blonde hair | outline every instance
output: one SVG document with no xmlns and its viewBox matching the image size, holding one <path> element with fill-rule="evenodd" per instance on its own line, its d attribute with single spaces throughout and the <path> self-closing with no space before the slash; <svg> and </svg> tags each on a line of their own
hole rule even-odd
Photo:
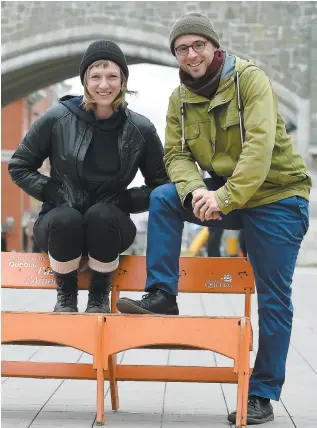
<svg viewBox="0 0 317 428">
<path fill-rule="evenodd" d="M 99 67 L 108 68 L 110 61 L 106 60 L 98 60 L 93 63 L 89 66 L 85 72 L 84 77 L 84 92 L 82 105 L 83 105 L 84 110 L 88 111 L 96 109 L 96 103 L 88 92 L 87 85 L 88 76 L 90 71 L 93 67 Z M 127 80 L 120 67 L 119 66 L 120 71 L 121 83 L 121 87 L 120 91 L 118 95 L 115 99 L 112 104 L 113 109 L 116 110 L 121 106 L 126 104 L 125 98 L 126 94 L 136 95 L 138 93 L 135 91 L 131 91 L 127 89 Z"/>
</svg>

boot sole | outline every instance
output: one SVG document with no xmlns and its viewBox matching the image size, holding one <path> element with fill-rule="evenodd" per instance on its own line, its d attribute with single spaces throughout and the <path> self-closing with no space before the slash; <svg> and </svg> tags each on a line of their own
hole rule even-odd
<svg viewBox="0 0 317 428">
<path fill-rule="evenodd" d="M 247 418 L 247 425 L 252 425 L 263 424 L 267 422 L 275 420 L 274 419 L 274 414 L 271 414 L 266 417 L 266 418 L 259 420 L 260 419 Z M 232 417 L 228 416 L 228 421 L 232 423 L 235 423 L 236 421 L 236 416 Z"/>
<path fill-rule="evenodd" d="M 118 310 L 122 313 L 133 314 L 156 314 L 152 312 L 151 312 L 136 305 L 129 301 L 122 300 L 117 302 L 117 306 Z"/>
<path fill-rule="evenodd" d="M 140 307 L 134 303 L 128 300 L 121 300 L 117 302 L 117 308 L 121 313 L 132 314 L 143 314 L 164 315 L 179 315 L 179 312 L 169 313 L 164 313 L 152 312 Z"/>
<path fill-rule="evenodd" d="M 102 310 L 100 309 L 94 310 L 96 309 L 87 309 L 86 308 L 85 313 L 105 313 L 109 314 L 111 313 L 109 309 L 109 311 Z"/>
</svg>

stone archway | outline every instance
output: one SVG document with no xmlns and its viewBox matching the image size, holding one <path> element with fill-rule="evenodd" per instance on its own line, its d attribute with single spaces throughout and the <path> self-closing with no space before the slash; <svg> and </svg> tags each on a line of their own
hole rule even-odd
<svg viewBox="0 0 317 428">
<path fill-rule="evenodd" d="M 313 54 L 317 41 L 317 4 L 313 2 L 217 2 L 216 5 L 209 2 L 151 2 L 71 1 L 67 2 L 23 1 L 12 2 L 5 1 L 1 3 L 2 15 L 2 106 L 27 95 L 26 94 L 77 74 L 81 56 L 86 46 L 93 40 L 108 38 L 118 43 L 124 51 L 130 64 L 142 62 L 147 62 L 172 66 L 176 63 L 169 51 L 168 34 L 172 24 L 182 13 L 199 11 L 208 15 L 211 19 L 220 37 L 222 47 L 243 57 L 252 58 L 268 74 L 286 112 L 298 126 L 298 139 L 301 152 L 306 153 L 310 143 L 310 150 L 317 151 L 317 99 L 312 95 L 317 87 L 317 74 L 310 71 L 317 69 L 317 56 Z"/>
</svg>

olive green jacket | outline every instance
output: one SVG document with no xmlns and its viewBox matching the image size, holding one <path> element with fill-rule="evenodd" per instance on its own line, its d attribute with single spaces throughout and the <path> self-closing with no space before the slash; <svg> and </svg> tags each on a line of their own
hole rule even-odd
<svg viewBox="0 0 317 428">
<path fill-rule="evenodd" d="M 231 210 L 255 207 L 296 195 L 308 200 L 311 184 L 311 179 L 304 162 L 293 146 L 291 137 L 286 134 L 285 124 L 278 110 L 278 101 L 267 76 L 251 61 L 243 60 L 236 56 L 226 55 L 225 63 L 217 92 L 211 100 L 193 93 L 183 85 L 175 90 L 170 97 L 167 118 L 164 160 L 167 172 L 172 182 L 176 184 L 177 191 L 183 204 L 188 194 L 199 188 L 206 188 L 197 165 L 204 171 L 213 172 L 228 179 L 226 183 L 216 191 L 215 196 L 221 212 L 228 214 Z M 243 116 L 245 135 L 243 145 L 241 144 L 238 107 L 237 89 L 235 79 L 236 72 L 239 73 L 240 96 L 243 104 Z M 181 134 L 180 94 L 184 104 L 184 126 L 185 144 L 182 151 Z"/>
</svg>

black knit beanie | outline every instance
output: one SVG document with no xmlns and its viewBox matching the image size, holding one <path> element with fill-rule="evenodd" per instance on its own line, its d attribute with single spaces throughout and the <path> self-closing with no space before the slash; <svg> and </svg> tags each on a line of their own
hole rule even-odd
<svg viewBox="0 0 317 428">
<path fill-rule="evenodd" d="M 177 20 L 176 20 L 171 29 L 169 37 L 170 49 L 173 55 L 175 56 L 174 45 L 175 40 L 180 36 L 190 34 L 200 35 L 211 41 L 218 49 L 220 47 L 219 38 L 218 34 L 214 30 L 210 20 L 207 16 L 197 12 L 191 12 L 183 15 Z"/>
<path fill-rule="evenodd" d="M 110 41 L 103 40 L 99 40 L 91 43 L 86 50 L 83 56 L 82 60 L 80 64 L 79 72 L 82 84 L 84 84 L 84 75 L 88 67 L 94 62 L 100 60 L 107 60 L 115 62 L 121 69 L 125 77 L 128 79 L 129 73 L 127 64 L 126 59 L 121 49 L 114 42 Z"/>
</svg>

